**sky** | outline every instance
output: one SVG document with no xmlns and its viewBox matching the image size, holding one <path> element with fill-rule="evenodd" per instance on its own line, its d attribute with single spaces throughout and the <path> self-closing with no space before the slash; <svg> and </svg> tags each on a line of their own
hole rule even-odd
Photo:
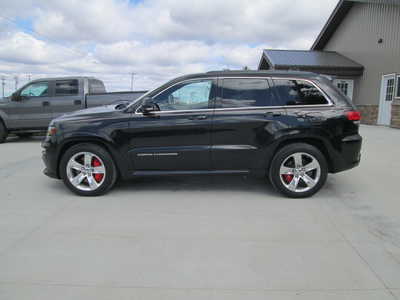
<svg viewBox="0 0 400 300">
<path fill-rule="evenodd" d="M 0 75 L 6 78 L 6 95 L 15 90 L 15 76 L 18 76 L 20 86 L 26 83 L 29 78 L 35 79 L 43 77 L 84 75 L 96 77 L 104 81 L 108 91 L 130 90 L 131 82 L 130 73 L 134 72 L 134 90 L 145 90 L 154 88 L 172 78 L 185 74 L 225 69 L 242 69 L 245 65 L 251 69 L 257 69 L 263 49 L 309 49 L 339 0 L 130 0 L 17 0 L 9 1 L 1 0 L 0 5 Z"/>
</svg>

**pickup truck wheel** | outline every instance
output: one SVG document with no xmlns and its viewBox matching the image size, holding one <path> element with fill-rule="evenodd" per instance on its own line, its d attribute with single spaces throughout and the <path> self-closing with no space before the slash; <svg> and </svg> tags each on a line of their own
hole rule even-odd
<svg viewBox="0 0 400 300">
<path fill-rule="evenodd" d="M 302 143 L 296 143 L 294 144 L 290 144 L 284 147 L 277 152 L 272 161 L 269 175 L 271 183 L 278 191 L 287 196 L 293 198 L 301 198 L 308 197 L 316 193 L 324 184 L 326 180 L 328 172 L 327 162 L 323 154 L 315 147 L 311 145 Z"/>
<path fill-rule="evenodd" d="M 15 133 L 17 134 L 14 134 L 20 138 L 27 138 L 33 135 L 31 134 L 33 133 L 26 132 L 28 133 Z"/>
<path fill-rule="evenodd" d="M 1 120 L 0 121 L 0 143 L 1 143 L 5 142 L 6 138 L 7 140 L 8 132 Z"/>
<path fill-rule="evenodd" d="M 96 196 L 104 194 L 114 186 L 117 178 L 117 171 L 112 158 L 108 152 L 103 148 L 97 145 L 85 143 L 76 145 L 67 150 L 63 156 L 60 163 L 60 174 L 66 186 L 75 193 L 82 196 Z"/>
</svg>

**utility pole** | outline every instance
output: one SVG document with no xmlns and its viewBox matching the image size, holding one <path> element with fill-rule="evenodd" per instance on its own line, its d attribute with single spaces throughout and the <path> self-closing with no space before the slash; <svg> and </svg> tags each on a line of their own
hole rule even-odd
<svg viewBox="0 0 400 300">
<path fill-rule="evenodd" d="M 31 74 L 27 74 L 28 83 L 29 82 L 31 81 Z"/>
<path fill-rule="evenodd" d="M 2 85 L 2 98 L 4 98 L 5 83 L 5 76 L 3 76 L 1 77 Z"/>
<path fill-rule="evenodd" d="M 131 91 L 133 91 L 133 82 L 135 73 L 132 72 L 131 75 Z"/>
<path fill-rule="evenodd" d="M 16 75 L 14 76 L 15 84 L 15 90 L 19 89 L 18 88 L 18 79 L 19 81 L 18 75 Z"/>
</svg>

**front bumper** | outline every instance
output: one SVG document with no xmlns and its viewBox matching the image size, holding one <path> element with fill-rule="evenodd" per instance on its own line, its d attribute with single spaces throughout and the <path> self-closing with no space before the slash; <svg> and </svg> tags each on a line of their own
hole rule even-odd
<svg viewBox="0 0 400 300">
<path fill-rule="evenodd" d="M 42 172 L 49 177 L 57 179 L 60 179 L 59 174 L 58 176 L 57 159 L 55 152 L 52 148 L 52 147 L 47 144 L 44 141 L 42 144 L 43 149 L 42 152 L 42 161 L 44 162 L 45 168 Z"/>
</svg>

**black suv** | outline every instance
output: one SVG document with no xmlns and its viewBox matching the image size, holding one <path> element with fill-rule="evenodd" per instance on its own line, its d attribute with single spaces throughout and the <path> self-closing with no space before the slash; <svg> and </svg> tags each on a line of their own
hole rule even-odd
<svg viewBox="0 0 400 300">
<path fill-rule="evenodd" d="M 328 172 L 334 173 L 355 167 L 359 164 L 362 138 L 358 135 L 360 115 L 346 97 L 326 78 L 316 74 L 302 72 L 214 71 L 206 73 L 189 75 L 177 78 L 146 94 L 128 106 L 106 106 L 78 111 L 53 120 L 49 127 L 47 136 L 43 144 L 43 159 L 46 165 L 45 174 L 51 177 L 63 179 L 67 187 L 77 194 L 87 196 L 103 194 L 112 187 L 118 178 L 127 179 L 138 176 L 161 175 L 220 174 L 254 174 L 268 177 L 275 188 L 289 197 L 304 197 L 312 195 L 322 187 L 326 180 Z"/>
</svg>

